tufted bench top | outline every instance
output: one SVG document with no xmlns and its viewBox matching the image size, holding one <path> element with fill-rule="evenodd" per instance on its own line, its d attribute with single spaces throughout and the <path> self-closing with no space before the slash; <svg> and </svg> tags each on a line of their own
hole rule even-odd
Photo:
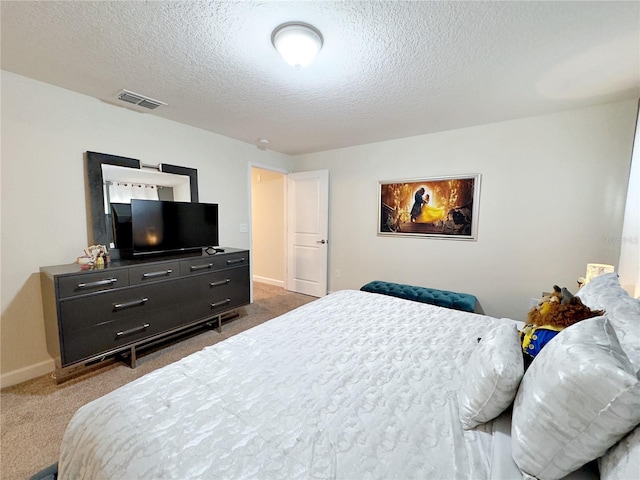
<svg viewBox="0 0 640 480">
<path fill-rule="evenodd" d="M 360 290 L 375 293 L 388 295 L 410 300 L 463 311 L 474 312 L 477 300 L 475 296 L 468 294 L 423 287 L 380 281 L 375 280 L 362 286 Z"/>
</svg>

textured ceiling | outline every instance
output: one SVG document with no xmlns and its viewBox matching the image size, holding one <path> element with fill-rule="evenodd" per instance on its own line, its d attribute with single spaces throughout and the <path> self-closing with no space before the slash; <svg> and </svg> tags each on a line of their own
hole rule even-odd
<svg viewBox="0 0 640 480">
<path fill-rule="evenodd" d="M 126 107 L 115 98 L 122 88 L 168 103 L 166 107 L 146 112 L 254 144 L 261 138 L 268 138 L 272 150 L 294 155 L 494 122 L 640 97 L 640 2 L 518 2 L 256 1 L 179 2 L 1 1 L 1 68 Z M 281 59 L 270 43 L 271 32 L 278 24 L 295 20 L 311 23 L 321 31 L 326 41 L 315 62 L 304 70 L 295 70 Z"/>
</svg>

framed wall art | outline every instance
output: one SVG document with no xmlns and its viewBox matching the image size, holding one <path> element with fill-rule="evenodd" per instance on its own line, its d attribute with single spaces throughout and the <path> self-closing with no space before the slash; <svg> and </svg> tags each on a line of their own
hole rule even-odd
<svg viewBox="0 0 640 480">
<path fill-rule="evenodd" d="M 386 181 L 379 182 L 378 236 L 406 236 L 429 237 L 463 240 L 477 240 L 477 231 L 480 185 L 481 174 L 438 177 L 427 177 L 418 179 Z"/>
</svg>

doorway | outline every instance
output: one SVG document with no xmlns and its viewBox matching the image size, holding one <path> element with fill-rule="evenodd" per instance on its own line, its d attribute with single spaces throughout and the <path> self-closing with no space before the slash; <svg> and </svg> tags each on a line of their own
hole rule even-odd
<svg viewBox="0 0 640 480">
<path fill-rule="evenodd" d="M 251 240 L 252 264 L 252 282 L 255 281 L 281 287 L 287 290 L 318 297 L 327 295 L 328 231 L 328 207 L 329 171 L 325 170 L 290 173 L 258 165 L 250 165 Z"/>
<path fill-rule="evenodd" d="M 286 270 L 286 192 L 287 173 L 255 166 L 251 166 L 251 241 L 253 280 L 264 283 L 285 288 Z"/>
</svg>

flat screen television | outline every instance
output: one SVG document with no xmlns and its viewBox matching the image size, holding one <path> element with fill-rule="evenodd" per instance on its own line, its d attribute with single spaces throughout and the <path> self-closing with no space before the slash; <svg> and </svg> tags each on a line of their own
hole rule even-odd
<svg viewBox="0 0 640 480">
<path fill-rule="evenodd" d="M 219 246 L 218 213 L 218 205 L 216 204 L 133 199 L 131 203 L 129 217 L 127 217 L 125 204 L 112 204 L 113 227 L 116 248 L 120 249 L 122 256 L 133 256 L 187 252 L 209 247 Z M 130 237 L 126 232 L 130 231 Z"/>
</svg>

